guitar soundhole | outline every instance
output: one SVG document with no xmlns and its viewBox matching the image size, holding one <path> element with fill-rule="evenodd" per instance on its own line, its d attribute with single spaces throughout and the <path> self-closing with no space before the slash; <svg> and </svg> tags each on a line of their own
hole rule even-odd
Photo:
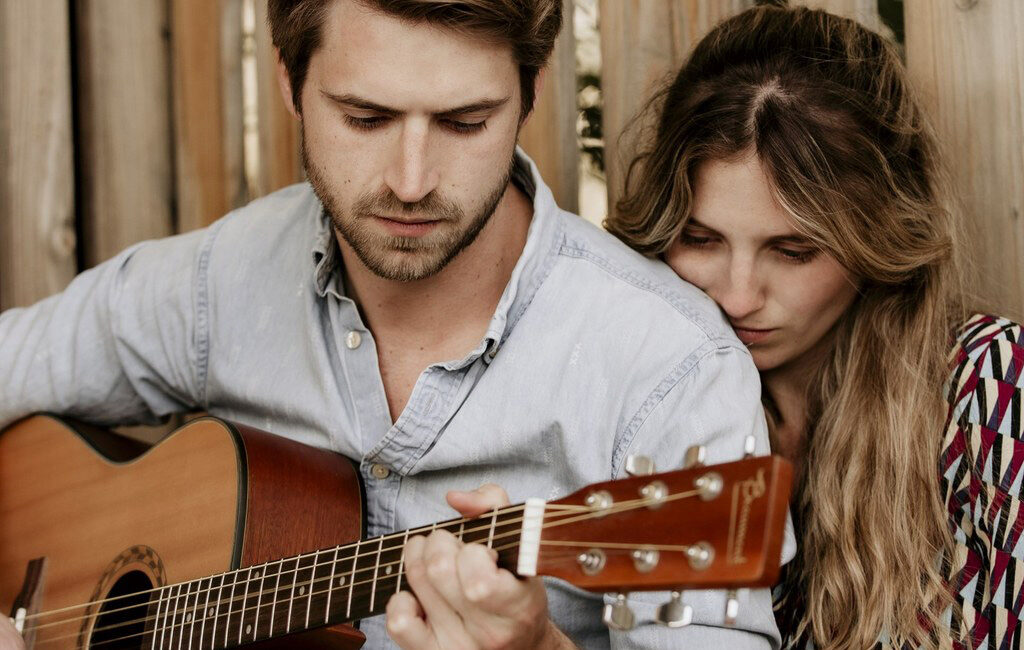
<svg viewBox="0 0 1024 650">
<path fill-rule="evenodd" d="M 106 596 L 90 638 L 89 647 L 101 650 L 125 650 L 142 648 L 145 642 L 146 626 L 153 585 L 147 575 L 141 571 L 129 571 L 117 580 Z"/>
</svg>

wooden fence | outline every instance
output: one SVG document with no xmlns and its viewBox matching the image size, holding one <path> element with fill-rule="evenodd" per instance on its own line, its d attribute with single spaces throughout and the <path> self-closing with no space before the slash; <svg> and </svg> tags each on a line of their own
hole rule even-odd
<svg viewBox="0 0 1024 650">
<path fill-rule="evenodd" d="M 301 178 L 296 126 L 283 108 L 273 77 L 274 57 L 266 29 L 264 0 L 0 0 L 0 308 L 25 305 L 61 289 L 77 272 L 102 261 L 133 242 L 200 227 L 245 202 Z M 1024 310 L 1024 2 L 1019 0 L 905 0 L 906 58 L 911 73 L 945 145 L 969 223 L 970 240 L 979 266 L 978 292 L 1002 311 L 1019 317 Z M 605 145 L 609 206 L 618 198 L 629 144 L 618 136 L 656 83 L 681 63 L 694 43 L 717 21 L 754 3 L 750 0 L 599 0 Z M 535 158 L 563 207 L 576 208 L 580 162 L 576 144 L 575 53 L 570 0 L 566 0 L 567 18 L 536 113 L 520 142 Z M 883 29 L 874 0 L 813 0 L 806 3 L 855 17 L 875 29 Z"/>
</svg>

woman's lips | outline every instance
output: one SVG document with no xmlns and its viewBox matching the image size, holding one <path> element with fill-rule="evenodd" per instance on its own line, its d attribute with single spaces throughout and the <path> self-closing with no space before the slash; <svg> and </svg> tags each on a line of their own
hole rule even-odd
<svg viewBox="0 0 1024 650">
<path fill-rule="evenodd" d="M 753 329 L 737 327 L 733 327 L 737 336 L 745 345 L 749 346 L 761 342 L 772 333 L 776 329 Z"/>
</svg>

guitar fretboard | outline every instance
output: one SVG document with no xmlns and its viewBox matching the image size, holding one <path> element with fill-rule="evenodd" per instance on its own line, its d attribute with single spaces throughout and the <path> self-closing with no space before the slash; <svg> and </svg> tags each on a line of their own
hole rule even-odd
<svg viewBox="0 0 1024 650">
<path fill-rule="evenodd" d="M 356 543 L 283 559 L 189 582 L 165 586 L 154 592 L 149 608 L 145 647 L 154 650 L 176 648 L 228 648 L 327 625 L 350 622 L 383 613 L 390 596 L 407 587 L 402 549 L 410 534 L 428 534 L 435 529 L 446 530 L 465 542 L 481 543 L 498 551 L 500 566 L 513 570 L 516 565 L 522 513 L 518 508 L 503 512 L 496 512 L 471 520 L 458 519 L 411 531 L 363 540 Z"/>
</svg>

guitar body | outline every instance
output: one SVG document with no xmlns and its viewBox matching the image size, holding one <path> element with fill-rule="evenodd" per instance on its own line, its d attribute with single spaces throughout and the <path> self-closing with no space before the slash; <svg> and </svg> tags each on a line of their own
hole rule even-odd
<svg viewBox="0 0 1024 650">
<path fill-rule="evenodd" d="M 30 559 L 47 558 L 33 611 L 68 609 L 64 624 L 41 630 L 28 643 L 45 648 L 88 648 L 101 638 L 93 634 L 115 615 L 74 606 L 220 573 L 359 539 L 363 528 L 363 498 L 358 476 L 349 459 L 252 429 L 207 417 L 193 421 L 152 447 L 97 429 L 69 424 L 52 416 L 33 416 L 0 433 L 0 607 L 6 615 L 21 591 Z M 335 626 L 254 644 L 263 647 L 359 648 L 365 637 L 351 626 Z M 130 641 L 103 644 L 103 648 L 142 647 L 142 635 Z"/>
</svg>

